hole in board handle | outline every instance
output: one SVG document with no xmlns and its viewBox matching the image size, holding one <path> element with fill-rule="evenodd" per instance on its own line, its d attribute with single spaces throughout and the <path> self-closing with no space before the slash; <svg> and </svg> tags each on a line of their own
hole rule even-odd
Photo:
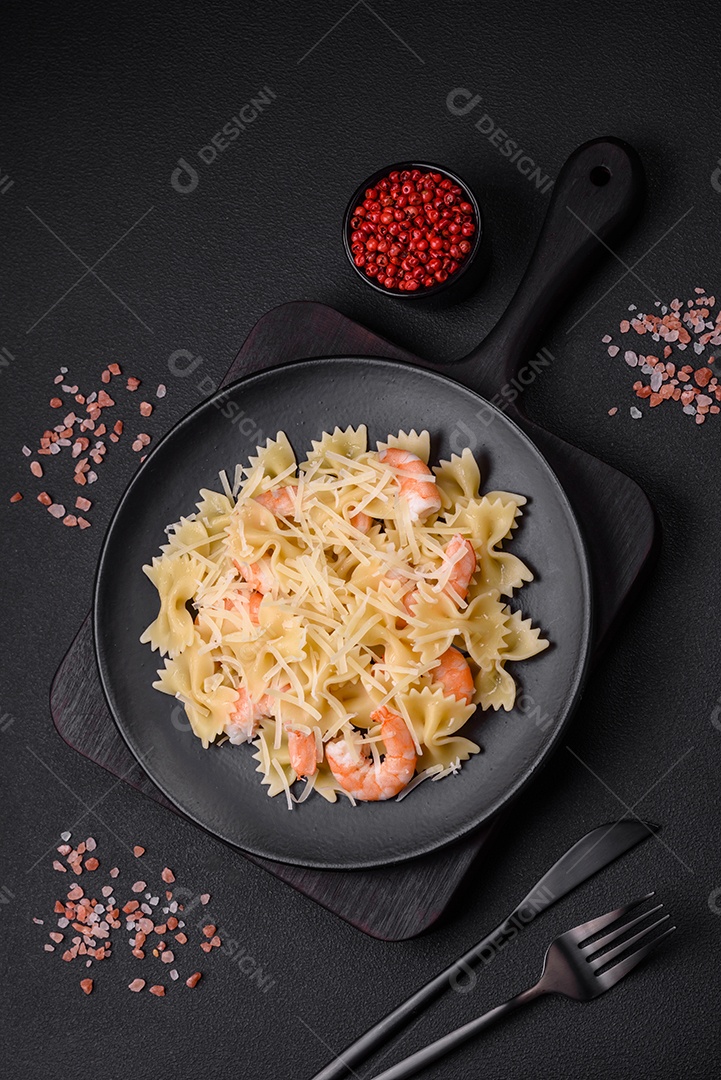
<svg viewBox="0 0 721 1080">
<path fill-rule="evenodd" d="M 601 165 L 593 167 L 590 172 L 589 177 L 592 183 L 596 186 L 601 187 L 606 185 L 611 180 L 611 172 L 606 166 Z"/>
</svg>

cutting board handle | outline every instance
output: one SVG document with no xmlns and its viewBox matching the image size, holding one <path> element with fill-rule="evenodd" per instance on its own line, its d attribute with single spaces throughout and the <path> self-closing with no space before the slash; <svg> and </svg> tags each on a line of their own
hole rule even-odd
<svg viewBox="0 0 721 1080">
<path fill-rule="evenodd" d="M 643 165 L 635 150 L 621 140 L 609 137 L 587 142 L 574 151 L 563 166 L 554 187 L 548 212 L 527 269 L 510 304 L 498 323 L 478 348 L 458 362 L 460 379 L 490 399 L 504 394 L 517 405 L 523 365 L 533 368 L 532 353 L 560 306 L 586 279 L 596 263 L 609 254 L 609 246 L 636 220 L 642 206 L 645 188 Z M 549 356 L 540 356 L 535 366 L 552 362 Z"/>
</svg>

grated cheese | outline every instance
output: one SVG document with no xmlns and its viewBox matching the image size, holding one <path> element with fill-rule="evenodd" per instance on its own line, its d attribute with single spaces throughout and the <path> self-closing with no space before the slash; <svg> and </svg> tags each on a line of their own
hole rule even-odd
<svg viewBox="0 0 721 1080">
<path fill-rule="evenodd" d="M 161 593 L 161 612 L 145 638 L 168 657 L 156 685 L 181 700 L 205 746 L 216 738 L 252 739 L 259 773 L 270 794 L 284 793 L 290 810 L 316 790 L 331 802 L 341 793 L 356 803 L 331 774 L 325 749 L 328 742 L 342 738 L 358 760 L 363 756 L 381 784 L 385 762 L 382 726 L 369 719 L 384 705 L 402 717 L 417 753 L 429 765 L 406 786 L 404 796 L 426 779 L 436 780 L 458 771 L 471 743 L 456 737 L 472 710 L 434 677 L 442 652 L 455 642 L 500 672 L 504 664 L 504 641 L 523 639 L 522 652 L 530 656 L 545 646 L 537 631 L 500 604 L 489 606 L 489 616 L 459 617 L 469 601 L 460 597 L 450 608 L 448 594 L 440 601 L 463 551 L 449 559 L 445 554 L 449 539 L 458 534 L 469 538 L 483 558 L 469 598 L 475 599 L 489 588 L 487 571 L 497 554 L 488 539 L 472 537 L 481 508 L 477 467 L 468 454 L 442 463 L 426 482 L 438 484 L 445 514 L 414 523 L 397 479 L 405 472 L 379 461 L 377 452 L 365 449 L 365 429 L 336 431 L 315 442 L 307 459 L 298 465 L 288 439 L 280 432 L 233 472 L 232 486 L 224 469 L 219 474 L 220 492 L 202 490 L 198 510 L 168 528 L 168 540 L 148 575 Z M 314 741 L 318 769 L 295 798 L 290 787 L 295 780 L 287 734 L 291 730 Z M 487 500 L 482 511 L 491 536 L 496 514 L 508 537 L 523 497 L 506 493 Z M 256 496 L 282 488 L 289 492 L 293 508 L 287 517 L 259 507 Z M 428 434 L 412 432 L 388 443 L 427 455 Z M 414 591 L 424 603 L 424 618 L 408 612 L 403 601 Z M 500 692 L 497 679 L 491 689 L 481 670 L 478 681 L 495 706 Z M 494 656 L 482 618 L 496 619 L 489 638 L 501 642 Z M 350 522 L 362 513 L 373 519 L 367 533 Z M 197 616 L 190 624 L 186 600 L 192 600 Z"/>
</svg>

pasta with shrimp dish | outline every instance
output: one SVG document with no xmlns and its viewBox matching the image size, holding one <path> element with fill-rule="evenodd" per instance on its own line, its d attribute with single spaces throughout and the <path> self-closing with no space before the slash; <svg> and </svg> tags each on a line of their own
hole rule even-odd
<svg viewBox="0 0 721 1080">
<path fill-rule="evenodd" d="M 284 794 L 290 809 L 314 792 L 333 803 L 341 794 L 354 803 L 403 797 L 424 779 L 436 781 L 456 772 L 481 748 L 464 730 L 476 710 L 512 709 L 517 685 L 506 664 L 527 660 L 548 646 L 537 628 L 509 604 L 514 592 L 533 578 L 527 566 L 507 549 L 527 499 L 505 491 L 480 492 L 481 476 L 470 448 L 431 467 L 429 432 L 401 432 L 369 449 L 366 426 L 324 433 L 300 462 L 282 431 L 235 471 L 233 484 L 223 471 L 220 491 L 202 489 L 196 511 L 168 528 L 161 554 L 143 569 L 159 594 L 159 613 L 140 638 L 165 658 L 154 688 L 183 702 L 193 733 L 204 745 L 250 743 L 260 778 L 270 796 Z"/>
</svg>

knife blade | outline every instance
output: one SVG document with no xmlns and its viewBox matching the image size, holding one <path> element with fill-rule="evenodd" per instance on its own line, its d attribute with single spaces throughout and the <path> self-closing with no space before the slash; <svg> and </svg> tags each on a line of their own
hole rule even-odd
<svg viewBox="0 0 721 1080">
<path fill-rule="evenodd" d="M 403 1026 L 450 988 L 463 992 L 471 988 L 475 981 L 475 967 L 482 962 L 487 963 L 540 914 L 574 889 L 648 837 L 661 830 L 659 825 L 637 819 L 622 819 L 616 822 L 595 828 L 573 845 L 541 878 L 499 926 L 370 1029 L 316 1075 L 312 1080 L 341 1080 Z"/>
</svg>

